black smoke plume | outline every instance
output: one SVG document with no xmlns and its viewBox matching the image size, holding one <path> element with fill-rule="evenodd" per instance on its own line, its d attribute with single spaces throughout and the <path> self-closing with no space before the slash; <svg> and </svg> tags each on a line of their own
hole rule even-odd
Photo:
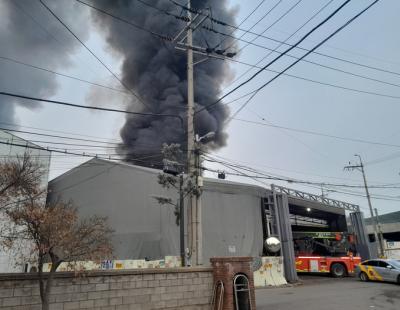
<svg viewBox="0 0 400 310">
<path fill-rule="evenodd" d="M 92 17 L 100 32 L 105 33 L 109 46 L 123 58 L 122 75 L 123 82 L 138 94 L 146 102 L 147 108 L 133 98 L 126 108 L 130 111 L 143 111 L 164 114 L 176 114 L 186 120 L 187 93 L 186 53 L 175 49 L 170 42 L 166 42 L 143 31 L 138 30 L 111 17 L 92 10 Z M 176 118 L 128 115 L 120 132 L 123 142 L 118 151 L 127 161 L 146 166 L 157 166 L 160 162 L 160 151 L 163 143 L 179 143 L 186 149 L 186 134 Z M 139 0 L 97 0 L 90 2 L 95 6 L 115 15 L 163 35 L 172 37 L 185 27 L 185 22 L 145 5 Z M 219 97 L 224 82 L 230 79 L 232 74 L 227 63 L 220 60 L 210 59 L 195 66 L 194 73 L 195 104 L 197 109 L 213 102 Z M 195 119 L 195 132 L 201 136 L 212 131 L 216 133 L 214 139 L 207 144 L 207 148 L 216 149 L 226 145 L 227 135 L 224 131 L 224 124 L 229 112 L 225 106 L 218 104 L 211 109 L 198 114 Z M 227 8 L 227 0 L 212 0 L 206 1 L 192 0 L 192 8 L 203 10 L 211 6 L 212 17 L 234 24 L 235 10 Z M 214 47 L 224 38 L 200 27 L 194 32 L 194 44 L 206 47 Z M 150 1 L 142 1 L 177 15 L 186 16 L 187 12 L 170 1 L 166 0 Z M 229 33 L 233 30 L 208 21 L 203 25 Z M 223 46 L 228 46 L 233 43 L 228 39 L 223 42 Z M 194 56 L 198 60 L 204 57 Z M 234 44 L 230 51 L 234 50 Z"/>
<path fill-rule="evenodd" d="M 10 58 L 37 66 L 54 70 L 58 70 L 73 65 L 73 54 L 80 45 L 41 5 L 39 1 L 23 0 L 0 0 L 0 89 L 4 91 L 33 96 L 48 98 L 57 92 L 58 80 L 51 74 L 13 63 L 1 57 Z M 72 14 L 70 12 L 81 12 L 81 7 L 74 1 L 48 1 L 50 7 L 56 11 L 69 24 L 79 24 L 81 30 L 77 31 L 82 40 L 87 38 L 87 23 L 88 17 L 86 13 Z M 15 124 L 18 120 L 15 107 L 20 106 L 33 109 L 40 106 L 37 102 L 16 99 L 10 97 L 0 96 L 0 126 L 5 128 L 10 123 Z"/>
</svg>

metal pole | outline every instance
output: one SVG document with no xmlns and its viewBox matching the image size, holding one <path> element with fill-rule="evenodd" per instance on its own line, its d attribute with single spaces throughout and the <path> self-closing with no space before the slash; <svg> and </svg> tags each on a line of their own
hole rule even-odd
<svg viewBox="0 0 400 310">
<path fill-rule="evenodd" d="M 200 167 L 200 145 L 197 141 L 196 144 L 195 154 L 196 168 L 196 187 L 198 191 L 197 190 L 196 197 L 196 213 L 197 211 L 196 218 L 196 234 L 197 240 L 196 238 L 197 255 L 196 262 L 197 260 L 197 265 L 202 265 L 202 211 L 201 190 L 199 187 L 199 178 L 202 175 Z"/>
<path fill-rule="evenodd" d="M 179 215 L 180 235 L 180 249 L 181 261 L 181 265 L 183 268 L 186 264 L 185 259 L 185 242 L 184 237 L 185 239 L 184 233 L 185 229 L 184 224 L 185 226 L 185 219 L 184 221 L 185 216 L 184 211 L 184 203 L 183 182 L 183 173 L 180 174 L 179 183 Z"/>
<path fill-rule="evenodd" d="M 377 225 L 375 216 L 374 215 L 372 206 L 369 192 L 367 182 L 363 164 L 362 160 L 360 155 L 354 155 L 357 156 L 359 158 L 360 162 L 360 166 L 363 177 L 364 184 L 366 192 L 367 199 L 370 211 L 372 223 L 373 223 L 374 234 L 375 236 L 375 240 L 378 241 L 379 245 L 380 253 L 382 255 L 384 254 L 383 247 L 383 246 L 380 239 L 378 237 Z"/>
<path fill-rule="evenodd" d="M 384 254 L 384 246 L 383 248 L 384 240 L 382 230 L 379 220 L 378 212 L 377 208 L 374 208 L 376 221 L 377 222 L 379 238 L 380 243 L 382 246 L 381 251 L 382 249 L 382 255 L 384 256 L 385 252 Z"/>
<path fill-rule="evenodd" d="M 187 65 L 188 101 L 188 109 L 187 122 L 188 120 L 187 139 L 188 146 L 187 155 L 187 168 L 188 176 L 192 177 L 194 173 L 194 129 L 193 119 L 194 115 L 194 98 L 193 75 L 193 51 L 190 47 L 193 45 L 191 22 L 191 18 L 192 18 L 190 10 L 187 10 L 188 17 L 187 38 L 187 43 L 188 47 L 187 52 Z M 191 256 L 195 259 L 194 264 L 197 265 L 197 247 L 196 242 L 197 238 L 196 233 L 196 218 L 197 214 L 196 207 L 196 199 L 191 193 L 189 197 L 190 205 L 190 215 L 188 211 L 189 236 L 190 240 Z M 188 8 L 191 8 L 191 1 L 189 0 L 188 3 Z"/>
</svg>

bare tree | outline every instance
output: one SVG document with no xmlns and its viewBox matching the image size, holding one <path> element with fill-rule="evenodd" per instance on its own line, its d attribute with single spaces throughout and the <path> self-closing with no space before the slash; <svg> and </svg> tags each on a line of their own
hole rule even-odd
<svg viewBox="0 0 400 310">
<path fill-rule="evenodd" d="M 33 161 L 29 155 L 25 155 L 14 160 L 7 160 L 0 164 L 0 209 L 3 219 L 1 235 L 1 244 L 4 248 L 12 250 L 19 262 L 30 262 L 37 267 L 41 301 L 43 310 L 49 310 L 49 298 L 55 273 L 62 262 L 66 262 L 73 267 L 76 261 L 99 261 L 110 258 L 112 253 L 111 238 L 112 230 L 108 227 L 106 218 L 95 216 L 84 219 L 79 219 L 77 208 L 70 202 L 64 202 L 60 200 L 46 204 L 46 191 L 41 187 L 45 171 L 38 162 Z M 50 263 L 50 272 L 44 272 L 44 263 Z"/>
<path fill-rule="evenodd" d="M 51 290 L 55 273 L 62 262 L 69 262 L 72 267 L 74 262 L 85 260 L 92 261 L 100 261 L 105 259 L 109 259 L 112 253 L 112 248 L 110 239 L 112 231 L 107 224 L 106 218 L 95 216 L 85 219 L 79 219 L 77 208 L 71 204 L 60 201 L 44 206 L 37 198 L 23 203 L 18 207 L 8 212 L 9 217 L 13 225 L 12 231 L 3 242 L 10 247 L 17 245 L 22 240 L 24 245 L 28 241 L 31 245 L 31 250 L 29 254 L 25 255 L 25 262 L 28 259 L 37 266 L 41 301 L 43 310 L 49 310 L 49 297 Z M 50 271 L 45 274 L 43 269 L 46 262 L 51 263 Z M 19 251 L 20 255 L 24 251 Z"/>
<path fill-rule="evenodd" d="M 17 200 L 22 200 L 30 196 L 39 195 L 41 194 L 40 182 L 41 183 L 44 170 L 40 163 L 32 159 L 28 152 L 22 156 L 19 156 L 15 159 L 7 159 L 0 162 L 0 211 L 3 211 Z"/>
</svg>

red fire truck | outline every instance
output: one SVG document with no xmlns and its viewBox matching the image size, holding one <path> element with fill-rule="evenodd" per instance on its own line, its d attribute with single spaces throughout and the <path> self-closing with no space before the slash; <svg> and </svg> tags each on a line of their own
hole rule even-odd
<svg viewBox="0 0 400 310">
<path fill-rule="evenodd" d="M 296 259 L 296 268 L 297 272 L 302 272 L 329 273 L 334 277 L 343 277 L 354 272 L 356 266 L 361 262 L 361 258 L 354 255 L 356 254 L 353 235 L 341 232 L 293 232 L 293 236 Z"/>
</svg>

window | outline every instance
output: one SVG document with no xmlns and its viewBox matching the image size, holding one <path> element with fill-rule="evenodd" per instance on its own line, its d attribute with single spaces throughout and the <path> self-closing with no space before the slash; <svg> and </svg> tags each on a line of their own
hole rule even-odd
<svg viewBox="0 0 400 310">
<path fill-rule="evenodd" d="M 367 265 L 377 267 L 379 266 L 379 262 L 377 261 L 371 260 L 373 261 L 369 261 L 368 260 Z"/>
<path fill-rule="evenodd" d="M 387 268 L 387 267 L 389 264 L 383 261 L 379 261 L 378 264 L 379 262 L 379 267 L 386 268 Z"/>
</svg>

